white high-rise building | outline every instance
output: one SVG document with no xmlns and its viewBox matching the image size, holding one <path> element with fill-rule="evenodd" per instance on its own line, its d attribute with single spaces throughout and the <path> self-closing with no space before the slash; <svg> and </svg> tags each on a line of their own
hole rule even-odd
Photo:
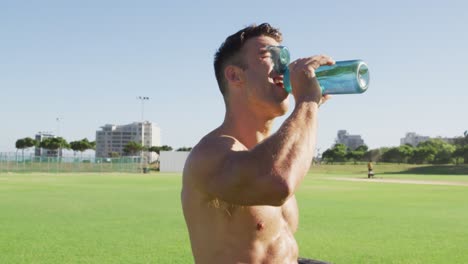
<svg viewBox="0 0 468 264">
<path fill-rule="evenodd" d="M 342 144 L 346 145 L 349 149 L 354 150 L 358 147 L 365 144 L 363 140 L 360 135 L 351 135 L 345 130 L 339 130 L 337 134 L 336 144 Z"/>
<path fill-rule="evenodd" d="M 417 134 L 413 132 L 409 132 L 407 133 L 406 133 L 405 137 L 400 139 L 400 145 L 403 145 L 408 144 L 414 146 L 414 147 L 418 145 L 419 143 L 427 141 L 431 138 L 427 136 L 422 136 Z"/>
<path fill-rule="evenodd" d="M 145 147 L 160 146 L 161 142 L 160 137 L 160 128 L 151 122 L 147 121 L 143 122 L 136 122 L 126 125 L 115 125 L 107 124 L 101 128 L 101 130 L 96 131 L 96 157 L 106 158 L 111 157 L 115 153 L 121 156 L 125 155 L 124 151 L 125 146 L 131 141 L 139 143 Z M 157 154 L 153 152 L 148 152 L 147 157 L 150 162 L 155 160 L 157 158 Z"/>
</svg>

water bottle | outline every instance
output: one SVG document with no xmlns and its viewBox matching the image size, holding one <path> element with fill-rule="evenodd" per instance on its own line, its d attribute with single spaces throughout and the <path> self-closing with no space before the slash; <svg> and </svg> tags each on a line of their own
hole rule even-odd
<svg viewBox="0 0 468 264">
<path fill-rule="evenodd" d="M 365 92 L 368 88 L 370 79 L 368 65 L 361 60 L 349 60 L 347 61 L 337 61 L 335 65 L 328 66 L 328 65 L 321 66 L 315 70 L 316 77 L 322 89 L 322 94 L 356 94 Z M 283 82 L 286 91 L 290 93 L 292 90 L 289 77 L 289 71 L 288 66 L 290 62 L 290 54 L 288 49 L 284 46 L 269 46 L 266 48 L 270 51 L 275 71 L 283 75 Z"/>
</svg>

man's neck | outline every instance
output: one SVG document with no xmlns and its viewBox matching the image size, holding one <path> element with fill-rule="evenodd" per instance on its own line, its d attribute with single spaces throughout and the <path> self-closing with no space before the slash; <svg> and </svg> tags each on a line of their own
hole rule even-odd
<svg viewBox="0 0 468 264">
<path fill-rule="evenodd" d="M 246 109 L 227 109 L 224 121 L 221 126 L 225 133 L 228 133 L 233 136 L 243 144 L 249 149 L 253 148 L 257 144 L 262 141 L 270 135 L 272 127 L 273 119 L 263 117 L 250 111 Z"/>
</svg>

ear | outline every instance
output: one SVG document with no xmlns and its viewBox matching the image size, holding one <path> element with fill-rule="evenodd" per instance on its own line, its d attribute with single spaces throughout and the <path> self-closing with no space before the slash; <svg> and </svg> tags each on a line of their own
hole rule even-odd
<svg viewBox="0 0 468 264">
<path fill-rule="evenodd" d="M 243 71 L 240 67 L 232 65 L 228 65 L 225 69 L 224 71 L 224 75 L 228 83 L 233 83 L 231 84 L 237 85 L 241 84 L 243 81 Z"/>
</svg>

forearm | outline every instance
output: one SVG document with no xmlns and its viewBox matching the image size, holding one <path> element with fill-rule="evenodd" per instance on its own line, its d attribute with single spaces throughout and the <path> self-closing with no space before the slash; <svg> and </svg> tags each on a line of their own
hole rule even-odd
<svg viewBox="0 0 468 264">
<path fill-rule="evenodd" d="M 318 104 L 314 102 L 307 101 L 297 103 L 292 113 L 281 126 L 278 131 L 253 149 L 251 153 L 260 165 L 263 171 L 259 172 L 260 175 L 267 175 L 271 177 L 276 177 L 285 182 L 294 190 L 305 175 L 309 169 L 312 161 L 316 141 L 317 121 Z"/>
<path fill-rule="evenodd" d="M 321 55 L 308 58 L 299 59 L 289 65 L 290 73 L 290 80 L 293 88 L 292 93 L 296 101 L 296 105 L 294 111 L 275 134 L 270 137 L 261 144 L 254 148 L 253 153 L 254 157 L 267 167 L 263 169 L 271 168 L 272 172 L 260 175 L 267 175 L 287 183 L 289 195 L 294 192 L 299 183 L 306 174 L 310 167 L 314 153 L 317 125 L 317 117 L 318 107 L 323 98 L 320 85 L 315 76 L 315 70 L 321 65 L 330 65 L 335 62 L 328 56 Z"/>
</svg>

